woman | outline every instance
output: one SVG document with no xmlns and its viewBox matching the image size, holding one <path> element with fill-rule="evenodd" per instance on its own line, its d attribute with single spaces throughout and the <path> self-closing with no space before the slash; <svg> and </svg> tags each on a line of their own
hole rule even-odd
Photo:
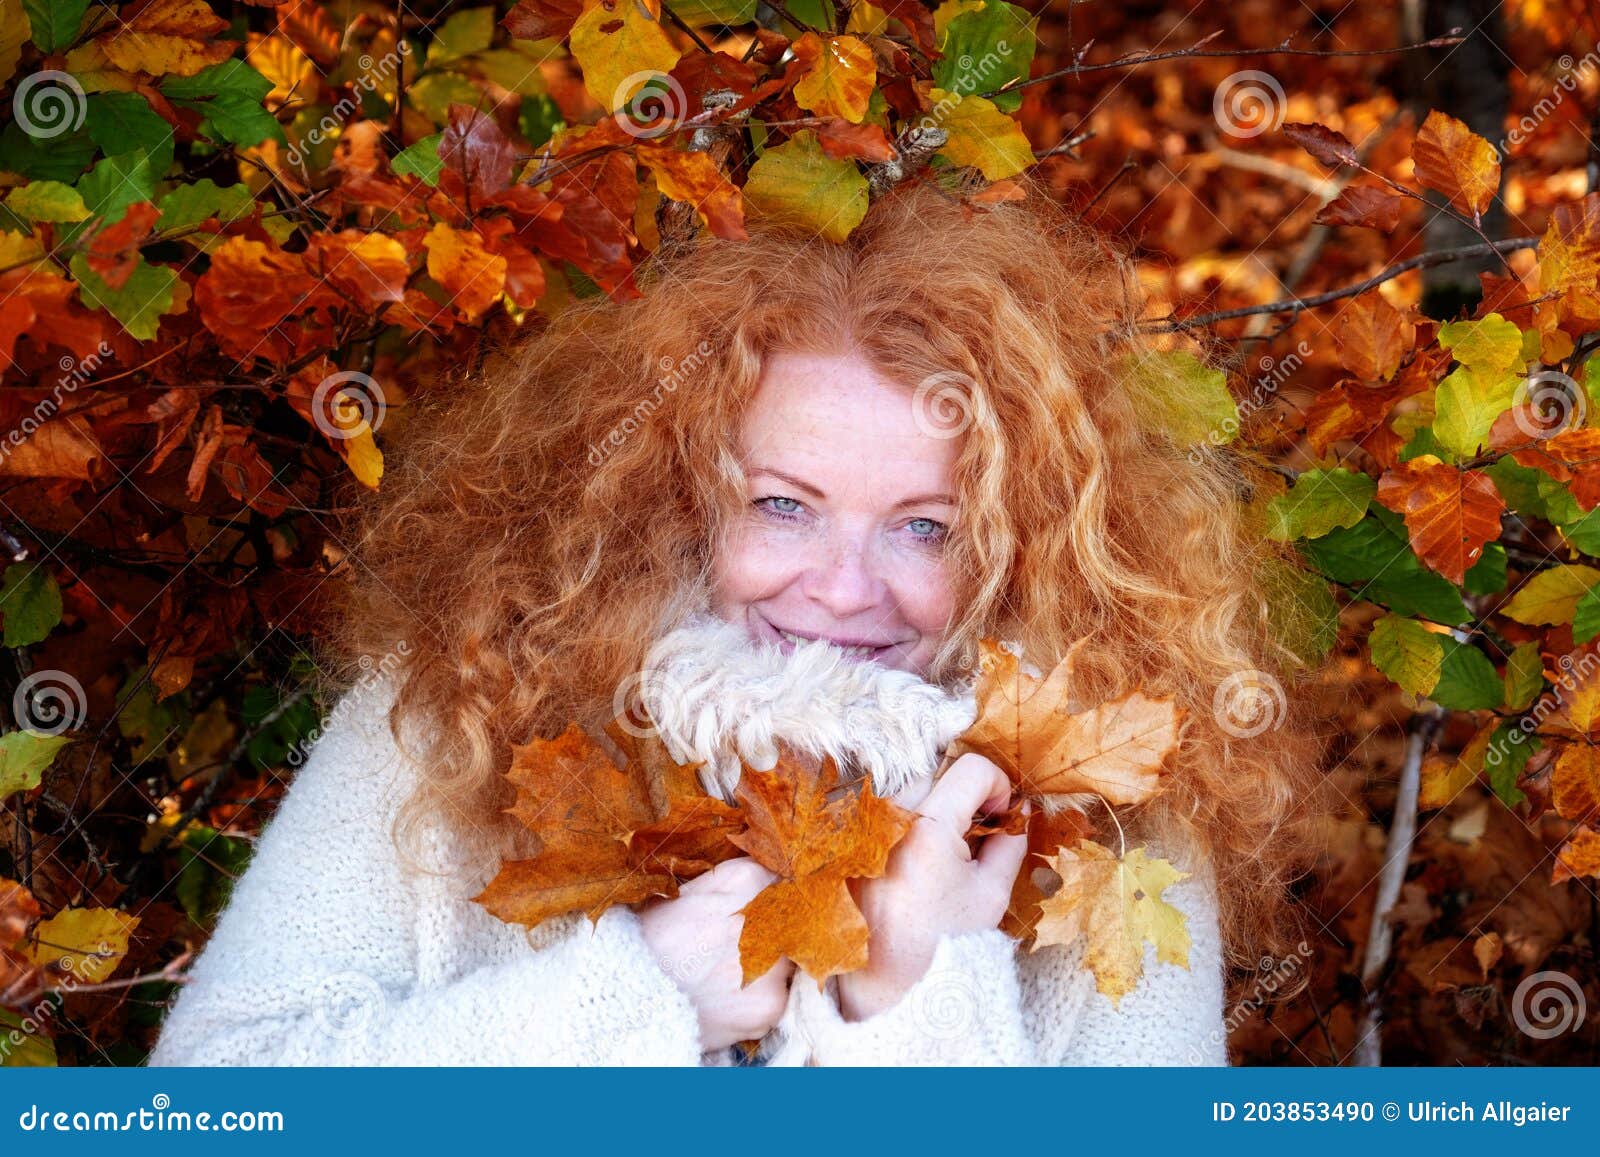
<svg viewBox="0 0 1600 1157">
<path fill-rule="evenodd" d="M 151 1063 L 721 1064 L 747 1059 L 735 1042 L 763 1041 L 755 1060 L 824 1064 L 1226 1064 L 1223 969 L 1278 953 L 1295 935 L 1284 889 L 1297 870 L 1314 753 L 1291 717 L 1244 740 L 1217 705 L 1243 674 L 1271 684 L 1286 655 L 1269 638 L 1257 569 L 1272 549 L 1245 529 L 1238 469 L 1217 451 L 1178 445 L 1158 431 L 1121 370 L 1139 305 L 1126 267 L 1091 233 L 1038 200 L 977 211 L 929 184 L 885 195 L 842 246 L 771 224 L 743 244 L 706 240 L 657 258 L 637 300 L 577 302 L 452 399 L 411 420 L 382 491 L 363 512 L 348 543 L 356 576 L 342 596 L 338 645 L 356 682 L 285 798 L 168 1020 Z M 708 789 L 729 792 L 742 764 L 768 767 L 779 745 L 835 757 L 920 814 L 882 878 L 858 883 L 871 934 L 868 966 L 819 988 L 785 962 L 741 987 L 738 912 L 772 877 L 747 857 L 726 862 L 669 898 L 520 929 L 473 902 L 502 859 L 530 854 L 529 834 L 505 815 L 510 746 L 610 719 L 636 696 L 677 756 L 704 761 Z M 1147 955 L 1139 987 L 1113 1006 L 1083 966 L 1081 946 L 1024 951 L 998 927 L 1024 857 L 1023 836 L 990 835 L 972 856 L 963 833 L 1009 798 L 1004 773 L 970 753 L 931 783 L 943 747 L 971 721 L 974 642 L 1000 636 L 1044 669 L 1082 637 L 1073 694 L 1089 705 L 1136 686 L 1186 707 L 1188 723 L 1165 791 L 1114 821 L 1190 874 L 1164 895 L 1185 914 L 1192 944 L 1186 969 Z"/>
</svg>

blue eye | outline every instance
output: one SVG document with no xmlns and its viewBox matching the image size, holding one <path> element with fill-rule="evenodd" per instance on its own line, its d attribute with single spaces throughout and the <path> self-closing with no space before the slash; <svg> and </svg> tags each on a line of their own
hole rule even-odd
<svg viewBox="0 0 1600 1157">
<path fill-rule="evenodd" d="M 918 518 L 911 521 L 908 526 L 916 536 L 934 540 L 943 538 L 949 530 L 944 524 L 930 518 Z"/>
<path fill-rule="evenodd" d="M 797 500 L 783 496 L 769 496 L 755 501 L 754 505 L 780 520 L 793 521 L 803 509 L 802 505 Z"/>
</svg>

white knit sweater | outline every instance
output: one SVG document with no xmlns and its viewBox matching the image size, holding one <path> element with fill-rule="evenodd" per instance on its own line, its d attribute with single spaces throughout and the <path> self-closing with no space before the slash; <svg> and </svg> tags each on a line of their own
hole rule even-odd
<svg viewBox="0 0 1600 1157">
<path fill-rule="evenodd" d="M 614 907 L 593 924 L 576 914 L 531 930 L 503 923 L 470 900 L 494 872 L 455 825 L 439 822 L 428 835 L 427 856 L 445 875 L 407 872 L 391 842 L 390 820 L 420 771 L 397 747 L 386 723 L 394 681 L 376 676 L 346 694 L 285 796 L 162 1028 L 150 1065 L 715 1065 L 732 1063 L 732 1051 L 702 1052 L 695 1009 L 646 946 L 634 911 Z M 1164 897 L 1186 913 L 1192 943 L 1189 969 L 1159 962 L 1146 944 L 1143 981 L 1115 1008 L 1081 966 L 1081 947 L 1027 951 L 1000 930 L 944 938 L 923 978 L 891 1008 L 863 1022 L 844 1021 L 828 989 L 797 975 L 784 1021 L 762 1046 L 770 1063 L 838 1065 L 1226 1065 L 1219 929 L 1210 867 L 1178 862 L 1191 876 L 1168 888 Z M 920 796 L 941 748 L 972 719 L 971 692 L 945 693 L 908 674 L 845 661 L 824 643 L 810 644 L 787 656 L 745 643 L 737 631 L 704 619 L 659 642 L 638 689 L 677 754 L 707 760 L 710 789 L 731 790 L 729 751 L 767 767 L 777 739 L 852 761 L 884 790 Z"/>
</svg>

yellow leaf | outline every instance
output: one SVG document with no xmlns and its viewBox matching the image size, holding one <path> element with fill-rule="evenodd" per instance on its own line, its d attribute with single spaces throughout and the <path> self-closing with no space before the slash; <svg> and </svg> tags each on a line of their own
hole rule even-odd
<svg viewBox="0 0 1600 1157">
<path fill-rule="evenodd" d="M 0 86 L 9 81 L 14 74 L 21 55 L 22 46 L 29 40 L 31 32 L 29 21 L 23 9 L 21 0 L 0 0 Z"/>
<path fill-rule="evenodd" d="M 1051 865 L 1063 881 L 1058 891 L 1043 900 L 1033 949 L 1052 944 L 1068 945 L 1082 938 L 1085 942 L 1084 964 L 1095 976 L 1097 989 L 1115 1004 L 1132 991 L 1143 974 L 1144 943 L 1155 945 L 1157 960 L 1188 968 L 1188 954 L 1191 943 L 1185 913 L 1160 898 L 1166 887 L 1189 876 L 1164 859 L 1148 857 L 1141 845 L 1119 859 L 1108 849 L 1088 839 L 1081 839 L 1075 849 L 1061 848 Z"/>
<path fill-rule="evenodd" d="M 623 107 L 654 73 L 668 73 L 677 62 L 681 53 L 661 27 L 658 0 L 617 0 L 608 7 L 609 0 L 602 0 L 579 18 L 572 28 L 569 41 L 572 54 L 580 65 L 586 90 L 609 113 Z"/>
<path fill-rule="evenodd" d="M 1549 625 L 1571 622 L 1578 599 L 1600 581 L 1600 570 L 1584 565 L 1564 565 L 1534 574 L 1502 609 L 1506 615 L 1518 622 L 1530 625 Z"/>
<path fill-rule="evenodd" d="M 1450 350 L 1455 360 L 1475 371 L 1486 373 L 1498 373 L 1518 367 L 1523 347 L 1523 335 L 1518 326 L 1498 313 L 1491 313 L 1480 319 L 1452 322 L 1441 326 L 1438 335 L 1439 345 Z"/>
<path fill-rule="evenodd" d="M 832 241 L 843 242 L 864 217 L 868 206 L 868 182 L 851 160 L 827 158 L 813 132 L 802 129 L 783 144 L 767 149 L 751 168 L 744 190 L 745 199 L 757 212 L 772 219 L 806 228 Z"/>
<path fill-rule="evenodd" d="M 98 39 L 105 56 L 114 66 L 127 72 L 142 72 L 160 76 L 190 76 L 231 57 L 239 46 L 236 41 L 215 41 L 210 38 L 228 27 L 228 22 L 220 17 L 202 0 L 155 0 L 130 20 Z"/>
<path fill-rule="evenodd" d="M 378 489 L 384 467 L 382 452 L 376 445 L 370 426 L 364 421 L 360 424 L 366 429 L 340 442 L 340 448 L 353 475 L 364 485 L 374 490 Z M 341 399 L 340 406 L 348 404 Z"/>
<path fill-rule="evenodd" d="M 1422 767 L 1418 806 L 1423 810 L 1444 807 L 1468 786 L 1476 781 L 1484 766 L 1489 743 L 1497 724 L 1492 722 L 1481 729 L 1454 760 L 1439 758 L 1427 760 Z"/>
<path fill-rule="evenodd" d="M 853 35 L 823 38 L 812 32 L 807 32 L 794 42 L 793 51 L 805 70 L 793 90 L 796 102 L 803 108 L 823 116 L 840 117 L 852 123 L 860 123 L 866 114 L 870 97 L 876 83 L 876 65 L 871 49 Z"/>
<path fill-rule="evenodd" d="M 978 168 L 988 180 L 995 181 L 1020 174 L 1035 162 L 1032 148 L 1018 123 L 985 98 L 974 95 L 962 95 L 935 88 L 928 93 L 935 104 L 933 115 L 937 125 L 950 135 L 940 154 L 956 165 Z"/>
<path fill-rule="evenodd" d="M 59 985 L 69 976 L 73 984 L 94 984 L 107 979 L 116 969 L 127 951 L 129 936 L 140 922 L 138 917 L 110 909 L 84 909 L 68 908 L 37 924 L 26 953 Z"/>
</svg>

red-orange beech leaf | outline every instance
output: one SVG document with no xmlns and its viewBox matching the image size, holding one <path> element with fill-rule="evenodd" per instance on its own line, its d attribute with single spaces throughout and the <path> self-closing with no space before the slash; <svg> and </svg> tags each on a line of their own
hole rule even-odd
<svg viewBox="0 0 1600 1157">
<path fill-rule="evenodd" d="M 127 207 L 124 216 L 117 222 L 96 232 L 89 240 L 86 252 L 86 260 L 90 268 L 113 290 L 122 288 L 137 266 L 140 246 L 146 243 L 160 214 L 151 202 L 139 202 Z"/>
<path fill-rule="evenodd" d="M 1411 348 L 1415 337 L 1414 326 L 1378 292 L 1361 294 L 1346 304 L 1339 317 L 1336 336 L 1341 362 L 1357 377 L 1370 381 L 1385 381 L 1396 371 L 1405 353 Z"/>
<path fill-rule="evenodd" d="M 1422 561 L 1459 586 L 1466 570 L 1480 558 L 1486 544 L 1499 538 L 1505 502 L 1489 476 L 1480 471 L 1462 469 L 1435 461 L 1414 460 L 1394 467 L 1379 479 L 1376 496 L 1381 503 L 1403 517 L 1413 549 Z"/>
<path fill-rule="evenodd" d="M 915 816 L 872 791 L 870 781 L 862 780 L 859 791 L 828 799 L 838 784 L 837 770 L 830 758 L 815 768 L 785 754 L 770 773 L 744 768 L 736 793 L 748 829 L 730 840 L 779 877 L 744 906 L 740 953 L 745 984 L 763 975 L 784 956 L 792 960 L 821 986 L 829 976 L 857 970 L 868 964 L 869 928 L 847 885 L 847 880 L 876 878 L 885 872 L 891 851 L 910 828 Z"/>
<path fill-rule="evenodd" d="M 1488 208 L 1499 188 L 1501 169 L 1497 153 L 1491 143 L 1472 132 L 1464 122 L 1433 109 L 1418 131 L 1412 149 L 1416 179 L 1423 184 L 1444 194 L 1457 209 L 1472 216 L 1476 222 Z"/>
</svg>

